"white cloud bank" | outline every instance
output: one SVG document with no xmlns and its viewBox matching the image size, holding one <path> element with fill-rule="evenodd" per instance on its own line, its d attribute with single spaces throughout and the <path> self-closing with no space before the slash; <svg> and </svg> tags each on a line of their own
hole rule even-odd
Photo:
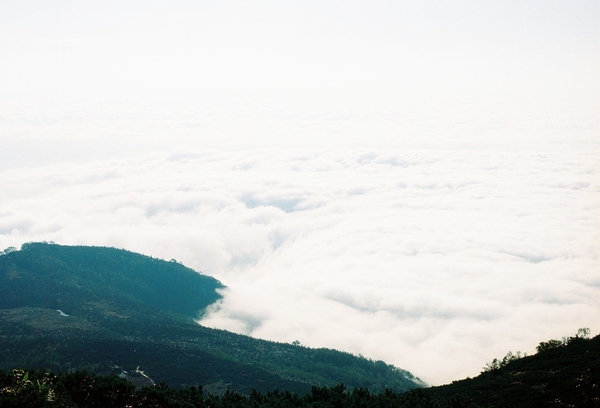
<svg viewBox="0 0 600 408">
<path fill-rule="evenodd" d="M 201 323 L 267 339 L 342 349 L 392 363 L 436 384 L 476 374 L 487 361 L 515 350 L 533 352 L 537 342 L 574 333 L 583 326 L 597 333 L 600 313 L 600 185 L 597 152 L 555 151 L 546 154 L 455 150 L 268 150 L 237 152 L 204 151 L 167 154 L 130 159 L 7 170 L 0 174 L 0 247 L 17 246 L 26 241 L 49 240 L 64 244 L 111 245 L 181 262 L 220 279 L 228 286 L 222 301 Z"/>
<path fill-rule="evenodd" d="M 181 262 L 217 277 L 229 286 L 222 303 L 202 323 L 270 339 L 339 348 L 394 363 L 435 384 L 478 373 L 484 363 L 511 350 L 532 351 L 539 341 L 575 333 L 583 325 L 598 331 L 599 302 L 600 102 L 598 2 L 503 1 L 343 2 L 202 2 L 182 0 L 136 3 L 65 0 L 61 2 L 8 2 L 0 14 L 0 90 L 0 248 L 40 239 L 67 244 L 111 245 Z"/>
</svg>

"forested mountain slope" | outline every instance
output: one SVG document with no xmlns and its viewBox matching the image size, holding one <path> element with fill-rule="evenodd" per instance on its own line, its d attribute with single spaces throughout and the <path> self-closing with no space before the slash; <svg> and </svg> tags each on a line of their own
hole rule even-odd
<svg viewBox="0 0 600 408">
<path fill-rule="evenodd" d="M 267 391 L 277 388 L 302 393 L 310 391 L 312 385 L 329 386 L 342 382 L 349 387 L 367 387 L 373 391 L 382 391 L 387 388 L 402 391 L 423 386 L 422 382 L 408 372 L 389 365 L 329 349 L 315 349 L 261 340 L 200 326 L 193 321 L 206 307 L 220 298 L 217 289 L 224 286 L 214 279 L 200 274 L 174 261 L 169 262 L 113 248 L 70 246 L 42 243 L 28 243 L 20 251 L 8 250 L 0 258 L 0 348 L 0 369 L 43 368 L 58 372 L 82 369 L 101 374 L 115 373 L 129 379 L 139 386 L 163 381 L 173 387 L 203 385 L 206 390 L 219 393 L 228 388 L 246 393 L 252 390 Z"/>
<path fill-rule="evenodd" d="M 0 406 L 9 408 L 34 407 L 124 407 L 269 408 L 536 408 L 540 407 L 595 408 L 600 407 L 600 337 L 589 339 L 576 336 L 560 341 L 541 342 L 540 351 L 535 356 L 519 358 L 512 354 L 487 366 L 486 371 L 476 378 L 453 382 L 449 385 L 398 393 L 388 390 L 378 393 L 373 393 L 364 388 L 347 389 L 343 384 L 327 387 L 314 387 L 304 395 L 276 390 L 265 393 L 254 391 L 246 395 L 228 391 L 222 395 L 207 394 L 202 388 L 194 387 L 173 390 L 164 384 L 140 388 L 116 376 L 99 376 L 81 372 L 63 373 L 56 375 L 52 373 L 17 370 L 10 372 L 0 372 Z"/>
<path fill-rule="evenodd" d="M 482 406 L 509 408 L 528 407 L 600 407 L 600 335 L 590 339 L 578 336 L 562 339 L 562 341 L 552 340 L 538 344 L 538 354 L 512 359 L 506 364 L 491 364 L 476 378 L 456 381 L 448 385 L 427 389 L 427 393 L 434 397 L 446 399 L 454 395 L 460 395 Z"/>
<path fill-rule="evenodd" d="M 0 299 L 0 308 L 10 308 L 25 306 L 65 310 L 76 316 L 88 304 L 96 302 L 112 302 L 116 308 L 130 309 L 134 307 L 145 307 L 196 318 L 200 312 L 220 298 L 215 289 L 225 287 L 216 279 L 198 273 L 174 261 L 167 262 L 120 249 L 102 247 L 68 246 L 40 243 L 30 243 L 24 245 L 21 251 L 11 252 L 0 258 L 0 280 L 2 295 Z"/>
</svg>

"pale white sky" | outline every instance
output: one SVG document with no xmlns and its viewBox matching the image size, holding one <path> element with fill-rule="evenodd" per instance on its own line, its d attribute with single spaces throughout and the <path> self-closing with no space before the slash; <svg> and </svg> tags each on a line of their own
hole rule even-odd
<svg viewBox="0 0 600 408">
<path fill-rule="evenodd" d="M 533 351 L 538 341 L 570 335 L 583 325 L 600 330 L 600 176 L 600 4 L 596 1 L 420 1 L 208 2 L 164 1 L 3 1 L 0 5 L 0 248 L 35 240 L 50 240 L 66 244 L 110 245 L 179 261 L 220 279 L 230 287 L 221 306 L 203 321 L 209 325 L 275 340 L 338 348 L 395 364 L 434 384 L 477 374 L 486 362 L 511 350 Z"/>
<path fill-rule="evenodd" d="M 125 154 L 175 148 L 338 147 L 486 147 L 503 147 L 497 140 L 498 131 L 510 130 L 508 148 L 561 146 L 574 135 L 565 132 L 577 125 L 588 133 L 597 131 L 600 106 L 600 24 L 600 5 L 594 1 L 559 2 L 545 1 L 484 2 L 480 1 L 372 2 L 341 1 L 265 2 L 241 2 L 147 1 L 143 2 L 65 1 L 59 3 L 4 1 L 0 15 L 2 138 L 18 145 L 29 140 L 50 139 L 57 144 L 69 137 L 70 146 L 55 154 L 62 159 L 75 156 Z"/>
</svg>

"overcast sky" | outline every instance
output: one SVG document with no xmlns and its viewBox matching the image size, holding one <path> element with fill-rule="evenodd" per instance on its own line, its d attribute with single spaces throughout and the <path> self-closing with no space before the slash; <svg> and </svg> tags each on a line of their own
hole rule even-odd
<svg viewBox="0 0 600 408">
<path fill-rule="evenodd" d="M 582 326 L 599 333 L 600 300 L 600 4 L 595 1 L 558 2 L 550 1 L 298 2 L 2 1 L 0 15 L 0 248 L 35 240 L 51 240 L 60 243 L 116 246 L 167 259 L 175 258 L 224 282 L 224 300 L 201 323 L 268 339 L 337 348 L 396 364 L 434 385 L 477 373 L 486 362 L 511 350 L 532 352 L 539 341 L 573 334 Z"/>
</svg>

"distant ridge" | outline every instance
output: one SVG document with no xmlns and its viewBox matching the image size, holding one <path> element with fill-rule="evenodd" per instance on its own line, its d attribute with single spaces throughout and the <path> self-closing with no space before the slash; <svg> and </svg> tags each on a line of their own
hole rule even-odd
<svg viewBox="0 0 600 408">
<path fill-rule="evenodd" d="M 224 287 L 218 280 L 201 274 L 174 261 L 168 262 L 120 249 L 107 247 L 69 246 L 41 243 L 27 243 L 18 251 L 1 258 L 0 265 L 7 273 L 0 275 L 0 283 L 4 286 L 3 295 L 0 301 L 0 308 L 15 307 L 21 305 L 54 308 L 74 312 L 84 303 L 88 303 L 95 299 L 114 298 L 121 298 L 136 302 L 140 302 L 149 307 L 190 317 L 195 319 L 208 306 L 220 298 L 216 290 Z"/>
<path fill-rule="evenodd" d="M 387 389 L 404 391 L 425 385 L 409 372 L 384 363 L 329 349 L 312 349 L 296 345 L 259 340 L 221 330 L 210 329 L 196 324 L 193 319 L 221 297 L 216 290 L 225 287 L 219 281 L 194 271 L 174 261 L 170 262 L 115 248 L 80 246 L 66 246 L 49 243 L 27 243 L 20 250 L 6 251 L 0 258 L 0 346 L 4 351 L 0 356 L 0 369 L 45 368 L 56 372 L 83 369 L 100 374 L 112 373 L 124 376 L 140 386 L 163 381 L 174 387 L 201 385 L 208 391 L 219 393 L 227 389 L 248 393 L 253 389 L 264 391 L 279 389 L 303 393 L 310 391 L 312 385 L 329 386 L 342 382 L 349 387 L 367 387 L 375 392 Z"/>
</svg>

